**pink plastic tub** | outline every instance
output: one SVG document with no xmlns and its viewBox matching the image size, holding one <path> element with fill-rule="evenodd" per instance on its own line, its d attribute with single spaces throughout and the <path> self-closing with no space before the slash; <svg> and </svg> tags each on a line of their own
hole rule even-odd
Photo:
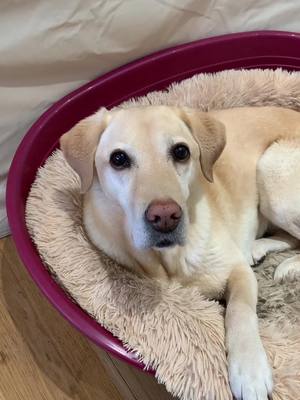
<svg viewBox="0 0 300 400">
<path fill-rule="evenodd" d="M 150 91 L 164 89 L 171 83 L 179 81 L 201 72 L 213 72 L 235 68 L 275 68 L 279 67 L 290 70 L 300 70 L 300 34 L 285 32 L 264 31 L 228 35 L 202 40 L 161 51 L 113 71 L 79 88 L 56 103 L 38 119 L 25 136 L 16 153 L 10 169 L 7 186 L 7 209 L 10 226 L 20 257 L 34 280 L 44 294 L 63 316 L 92 341 L 107 351 L 135 366 L 143 368 L 142 364 L 135 358 L 134 354 L 127 352 L 118 339 L 98 324 L 79 307 L 71 301 L 46 270 L 28 233 L 25 222 L 25 205 L 29 190 L 38 169 L 57 146 L 59 137 L 81 119 L 96 111 L 101 106 L 112 107 L 129 98 L 143 95 Z"/>
</svg>

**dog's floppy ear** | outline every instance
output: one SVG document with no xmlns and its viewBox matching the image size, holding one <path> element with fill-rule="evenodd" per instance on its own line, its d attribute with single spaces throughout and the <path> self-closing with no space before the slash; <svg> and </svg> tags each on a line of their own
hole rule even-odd
<svg viewBox="0 0 300 400">
<path fill-rule="evenodd" d="M 190 109 L 181 109 L 181 117 L 190 130 L 194 138 L 197 142 L 200 150 L 200 163 L 203 174 L 209 182 L 213 182 L 213 166 L 221 154 L 224 148 L 226 143 L 225 126 L 221 122 L 214 118 L 208 113 Z"/>
<path fill-rule="evenodd" d="M 97 113 L 82 120 L 60 138 L 60 146 L 65 158 L 69 164 L 78 174 L 81 180 L 81 193 L 87 192 L 91 185 L 93 180 L 94 168 L 94 161 L 96 149 L 102 132 L 103 132 L 107 125 L 107 116 L 108 112 L 105 108 L 101 108 Z"/>
</svg>

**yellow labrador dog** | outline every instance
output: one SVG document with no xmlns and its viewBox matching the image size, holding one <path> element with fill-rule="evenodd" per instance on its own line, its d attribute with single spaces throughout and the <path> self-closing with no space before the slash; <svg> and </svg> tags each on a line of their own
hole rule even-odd
<svg viewBox="0 0 300 400">
<path fill-rule="evenodd" d="M 233 394 L 238 400 L 266 400 L 272 392 L 272 375 L 259 334 L 256 312 L 257 283 L 250 265 L 270 251 L 297 247 L 300 236 L 300 181 L 298 173 L 300 166 L 300 113 L 273 107 L 228 109 L 206 113 L 191 109 L 184 109 L 161 106 L 150 106 L 110 111 L 103 109 L 83 120 L 61 138 L 61 147 L 67 161 L 80 176 L 84 201 L 84 221 L 87 233 L 96 246 L 131 270 L 161 279 L 177 280 L 183 284 L 197 284 L 208 298 L 226 298 L 227 308 L 225 320 L 230 382 Z M 277 279 L 300 270 L 300 262 L 297 258 L 280 266 Z M 277 235 L 257 240 L 270 228 Z"/>
</svg>

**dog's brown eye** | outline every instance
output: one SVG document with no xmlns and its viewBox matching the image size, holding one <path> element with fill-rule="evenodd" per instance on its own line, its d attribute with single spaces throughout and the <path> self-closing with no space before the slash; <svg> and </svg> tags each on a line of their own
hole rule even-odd
<svg viewBox="0 0 300 400">
<path fill-rule="evenodd" d="M 131 161 L 127 154 L 124 151 L 118 150 L 112 153 L 110 157 L 110 163 L 113 168 L 118 169 L 122 169 L 129 168 L 131 164 Z"/>
<path fill-rule="evenodd" d="M 175 162 L 176 161 L 182 162 L 188 160 L 190 156 L 190 152 L 188 147 L 186 145 L 182 144 L 177 144 L 176 146 L 175 144 L 171 150 L 171 154 Z"/>
</svg>

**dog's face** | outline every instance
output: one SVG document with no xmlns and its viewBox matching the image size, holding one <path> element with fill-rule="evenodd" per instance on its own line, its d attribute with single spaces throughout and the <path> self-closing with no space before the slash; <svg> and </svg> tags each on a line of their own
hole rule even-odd
<svg viewBox="0 0 300 400">
<path fill-rule="evenodd" d="M 196 111 L 159 106 L 124 109 L 111 112 L 103 109 L 96 114 L 84 120 L 61 138 L 61 146 L 67 160 L 80 176 L 82 184 L 82 191 L 86 192 L 91 185 L 95 168 L 101 188 L 109 200 L 121 208 L 124 218 L 124 228 L 136 249 L 164 248 L 185 243 L 186 228 L 189 221 L 189 198 L 200 172 L 211 182 L 213 165 L 225 146 L 225 137 L 223 125 L 204 114 Z"/>
<path fill-rule="evenodd" d="M 199 168 L 199 148 L 188 127 L 176 113 L 167 108 L 153 108 L 137 109 L 123 110 L 113 115 L 99 142 L 95 158 L 95 164 L 101 187 L 111 200 L 118 203 L 124 212 L 127 231 L 130 235 L 134 246 L 138 248 L 163 247 L 184 243 L 185 235 L 185 228 L 188 216 L 186 205 L 190 192 L 190 186 Z"/>
</svg>

